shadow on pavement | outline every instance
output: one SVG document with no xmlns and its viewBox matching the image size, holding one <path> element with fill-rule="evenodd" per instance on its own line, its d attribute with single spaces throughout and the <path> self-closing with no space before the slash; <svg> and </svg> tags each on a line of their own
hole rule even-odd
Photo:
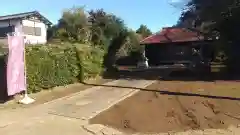
<svg viewBox="0 0 240 135">
<path fill-rule="evenodd" d="M 121 79 L 132 80 L 130 79 L 137 80 L 151 80 L 172 81 L 210 81 L 212 82 L 221 80 L 226 81 L 236 81 L 240 80 L 240 79 L 239 75 L 232 76 L 234 75 L 219 74 L 203 74 L 205 73 L 199 74 L 195 74 L 187 70 L 184 70 L 164 68 L 158 67 L 160 68 L 156 68 L 141 70 L 128 70 L 130 69 L 119 70 L 116 72 L 112 73 L 106 72 L 103 74 L 103 78 L 114 79 Z M 188 96 L 199 97 L 216 99 L 235 100 L 240 100 L 240 98 L 233 97 L 208 95 L 191 93 L 175 92 L 173 92 L 162 90 L 161 91 L 152 89 L 141 88 L 133 87 L 116 86 L 102 85 L 97 84 L 83 83 L 86 85 L 98 86 L 109 87 L 121 88 L 132 89 L 137 89 L 143 91 L 153 92 L 157 92 L 164 95 Z"/>
<path fill-rule="evenodd" d="M 219 81 L 235 81 L 240 82 L 240 74 L 238 73 L 232 74 L 228 74 L 224 72 L 217 72 L 213 73 L 209 72 L 193 72 L 189 70 L 186 68 L 177 68 L 165 66 L 160 66 L 158 67 L 154 67 L 146 69 L 128 68 L 126 67 L 114 72 L 104 72 L 103 74 L 103 78 L 108 79 L 138 79 L 153 80 L 172 81 L 206 81 L 210 82 Z"/>
</svg>

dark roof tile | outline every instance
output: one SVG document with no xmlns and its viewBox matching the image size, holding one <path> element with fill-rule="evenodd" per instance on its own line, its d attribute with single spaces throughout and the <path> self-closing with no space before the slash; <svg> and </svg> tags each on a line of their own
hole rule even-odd
<svg viewBox="0 0 240 135">
<path fill-rule="evenodd" d="M 50 24 L 51 25 L 52 24 L 48 19 L 43 16 L 37 11 L 33 11 L 31 12 L 27 12 L 16 14 L 8 15 L 4 16 L 0 16 L 0 21 L 9 20 L 13 19 L 17 19 L 27 17 L 34 15 L 36 15 L 40 17 L 46 24 Z"/>
<path fill-rule="evenodd" d="M 182 28 L 171 27 L 167 28 L 163 28 L 160 32 L 150 36 L 144 39 L 139 43 L 142 44 L 146 44 L 163 43 L 180 42 L 198 41 L 203 40 L 204 40 L 204 37 L 197 32 L 195 32 L 186 28 Z"/>
</svg>

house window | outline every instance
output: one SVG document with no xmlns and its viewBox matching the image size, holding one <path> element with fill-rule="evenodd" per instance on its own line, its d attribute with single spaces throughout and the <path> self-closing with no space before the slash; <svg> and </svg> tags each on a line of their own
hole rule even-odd
<svg viewBox="0 0 240 135">
<path fill-rule="evenodd" d="M 24 26 L 23 25 L 23 30 L 24 34 L 29 35 L 35 35 L 35 32 L 34 27 Z"/>
<path fill-rule="evenodd" d="M 39 27 L 33 27 L 27 26 L 23 26 L 23 30 L 24 34 L 29 35 L 37 36 L 41 36 L 41 28 Z"/>
<path fill-rule="evenodd" d="M 41 28 L 39 27 L 35 27 L 35 35 L 37 36 L 41 36 Z"/>
<path fill-rule="evenodd" d="M 14 28 L 16 27 L 13 26 L 10 26 L 6 27 L 0 27 L 0 37 L 6 37 L 8 33 L 10 33 L 14 32 Z"/>
</svg>

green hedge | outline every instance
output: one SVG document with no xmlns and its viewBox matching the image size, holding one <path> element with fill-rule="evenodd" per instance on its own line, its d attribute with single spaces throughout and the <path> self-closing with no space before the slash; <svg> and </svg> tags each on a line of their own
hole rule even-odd
<svg viewBox="0 0 240 135">
<path fill-rule="evenodd" d="M 64 45 L 58 46 L 50 45 L 46 45 L 28 46 L 26 49 L 27 76 L 28 88 L 29 92 L 37 92 L 43 89 L 48 89 L 57 86 L 62 86 L 70 84 L 77 82 L 82 79 L 86 79 L 92 77 L 94 77 L 100 74 L 102 70 L 102 57 L 104 53 L 97 48 L 86 45 L 74 44 L 76 45 L 67 44 L 69 45 Z"/>
<path fill-rule="evenodd" d="M 102 73 L 103 69 L 103 64 L 104 50 L 98 47 L 81 44 L 80 45 L 76 45 L 77 51 L 78 56 L 82 70 L 82 78 L 86 79 L 93 78 L 97 76 Z"/>
</svg>

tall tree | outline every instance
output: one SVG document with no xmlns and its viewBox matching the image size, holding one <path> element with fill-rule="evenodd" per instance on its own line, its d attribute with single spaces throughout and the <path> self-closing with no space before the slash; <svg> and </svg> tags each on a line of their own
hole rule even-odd
<svg viewBox="0 0 240 135">
<path fill-rule="evenodd" d="M 104 39 L 104 30 L 107 25 L 108 25 L 108 21 L 107 14 L 103 9 L 98 9 L 96 10 L 91 10 L 87 13 L 89 13 L 89 15 L 88 19 L 91 24 L 91 29 L 92 35 L 91 39 L 94 44 L 102 44 Z"/>
<path fill-rule="evenodd" d="M 180 20 L 181 23 L 188 20 L 188 21 L 192 22 L 193 26 L 198 28 L 203 31 L 207 31 L 211 33 L 211 34 L 215 34 L 216 31 L 220 33 L 221 36 L 228 39 L 229 40 L 234 40 L 236 34 L 236 30 L 238 31 L 240 27 L 239 25 L 237 25 L 240 21 L 239 17 L 238 16 L 240 12 L 240 3 L 236 0 L 206 0 L 208 1 L 200 0 L 190 0 L 187 4 L 187 10 L 184 11 Z"/>
<path fill-rule="evenodd" d="M 114 37 L 111 42 L 110 46 L 108 47 L 108 51 L 104 58 L 104 65 L 108 71 L 114 71 L 117 69 L 114 67 L 116 60 L 116 54 L 118 51 L 125 43 L 129 33 L 127 29 L 123 29 L 123 30 L 119 32 L 119 34 Z"/>
<path fill-rule="evenodd" d="M 136 30 L 136 33 L 141 34 L 144 38 L 147 37 L 152 34 L 151 30 L 145 25 L 141 24 L 143 25 L 139 25 L 141 26 Z"/>
<path fill-rule="evenodd" d="M 125 27 L 124 23 L 122 19 L 112 14 L 110 14 L 106 13 L 103 9 L 96 9 L 98 10 L 93 10 L 89 11 L 89 22 L 91 23 L 92 27 L 92 31 L 93 35 L 92 40 L 94 43 L 104 43 L 105 39 L 106 40 L 110 41 L 115 35 L 119 34 L 119 32 L 125 28 Z"/>
<path fill-rule="evenodd" d="M 74 7 L 70 9 L 66 9 L 63 13 L 61 18 L 58 23 L 58 34 L 60 37 L 67 38 L 70 40 L 82 42 L 87 42 L 89 37 L 89 26 L 88 19 L 83 7 Z"/>
<path fill-rule="evenodd" d="M 225 53 L 228 58 L 225 62 L 229 67 L 233 67 L 238 70 L 238 68 L 235 68 L 240 58 L 240 57 L 239 53 L 240 49 L 238 45 L 240 38 L 238 34 L 240 30 L 240 18 L 238 17 L 240 13 L 240 4 L 239 0 L 189 0 L 191 1 L 187 3 L 187 8 L 188 9 L 183 12 L 183 16 L 179 19 L 181 23 L 185 21 L 191 19 L 194 25 L 193 26 L 198 29 L 202 32 L 207 33 L 207 37 L 211 36 L 212 37 L 219 37 L 220 41 L 216 49 L 225 52 Z M 234 71 L 234 69 L 231 68 L 231 71 Z M 190 13 L 193 16 L 189 16 Z"/>
</svg>

